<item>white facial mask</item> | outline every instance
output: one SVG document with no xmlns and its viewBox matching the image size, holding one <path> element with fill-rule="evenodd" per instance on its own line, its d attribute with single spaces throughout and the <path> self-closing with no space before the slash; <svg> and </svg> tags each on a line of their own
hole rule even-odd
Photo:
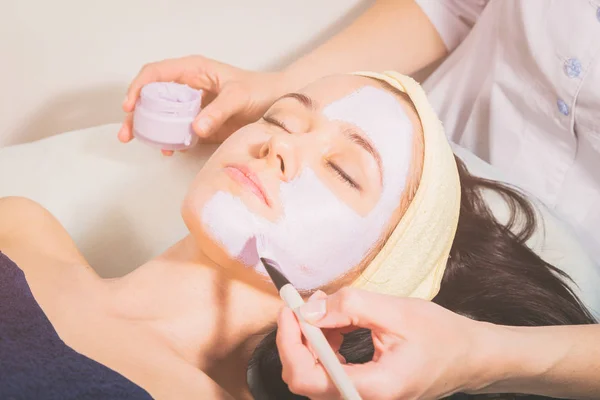
<svg viewBox="0 0 600 400">
<path fill-rule="evenodd" d="M 218 192 L 205 204 L 202 219 L 206 230 L 224 247 L 231 257 L 236 258 L 266 275 L 264 268 L 259 262 L 256 247 L 256 236 L 262 235 L 269 244 L 269 256 L 275 258 L 285 274 L 298 289 L 315 289 L 339 277 L 361 262 L 382 234 L 394 211 L 398 207 L 405 184 L 411 159 L 413 130 L 412 124 L 396 98 L 385 90 L 366 86 L 353 93 L 326 106 L 322 113 L 330 120 L 338 120 L 355 125 L 365 134 L 382 157 L 383 183 L 381 197 L 374 207 L 365 217 L 361 216 L 337 197 L 329 188 L 324 185 L 312 169 L 305 167 L 295 179 L 280 185 L 280 197 L 284 211 L 281 218 L 273 222 L 257 215 L 248 209 L 241 199 L 227 192 Z"/>
</svg>

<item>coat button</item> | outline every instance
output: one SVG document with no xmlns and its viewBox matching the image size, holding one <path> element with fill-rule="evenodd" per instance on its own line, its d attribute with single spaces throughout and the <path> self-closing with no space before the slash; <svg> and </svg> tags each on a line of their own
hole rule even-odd
<svg viewBox="0 0 600 400">
<path fill-rule="evenodd" d="M 569 58 L 571 59 L 566 60 L 564 64 L 564 72 L 567 76 L 571 78 L 575 78 L 579 77 L 582 71 L 582 67 L 581 63 L 578 59 L 574 58 Z"/>
<path fill-rule="evenodd" d="M 569 114 L 569 108 L 565 101 L 561 99 L 558 99 L 557 104 L 558 109 L 560 113 L 566 116 L 570 115 Z"/>
</svg>

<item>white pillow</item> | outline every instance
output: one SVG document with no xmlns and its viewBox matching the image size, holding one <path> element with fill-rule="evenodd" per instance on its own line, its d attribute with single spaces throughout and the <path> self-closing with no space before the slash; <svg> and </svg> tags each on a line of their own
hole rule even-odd
<svg viewBox="0 0 600 400">
<path fill-rule="evenodd" d="M 124 146 L 116 139 L 119 124 L 111 124 L 63 134 L 35 142 L 0 149 L 0 196 L 24 196 L 36 201 L 44 206 L 63 224 L 94 269 L 103 277 L 113 277 L 122 275 L 161 253 L 188 232 L 180 217 L 180 205 L 190 182 L 217 146 L 198 146 L 186 153 L 179 153 L 172 157 L 163 157 L 160 152 L 135 141 Z M 586 303 L 600 311 L 600 274 L 569 228 L 546 209 L 539 206 L 545 229 L 540 229 L 529 242 L 530 246 L 546 260 L 570 274 L 580 287 L 579 291 Z M 464 160 L 471 173 L 496 180 L 506 180 L 497 170 L 464 149 L 455 146 L 455 153 Z M 507 217 L 507 206 L 495 193 L 486 193 L 486 199 L 498 218 L 503 219 Z"/>
<path fill-rule="evenodd" d="M 531 195 L 521 190 L 533 204 L 537 215 L 538 228 L 527 242 L 528 246 L 546 261 L 567 273 L 576 284 L 571 286 L 596 317 L 600 319 L 600 267 L 581 245 L 575 232 L 570 226 L 555 215 L 546 206 Z M 471 174 L 485 178 L 507 183 L 511 180 L 492 166 L 460 146 L 453 144 L 453 152 L 464 161 Z M 484 191 L 484 198 L 497 219 L 505 223 L 509 216 L 509 208 L 498 193 L 490 191 Z"/>
<path fill-rule="evenodd" d="M 113 277 L 122 275 L 161 253 L 188 232 L 180 216 L 180 206 L 189 184 L 216 146 L 199 146 L 188 152 L 169 157 L 136 141 L 124 145 L 117 140 L 118 123 L 67 133 L 30 143 L 0 149 L 0 196 L 24 196 L 36 201 L 45 207 L 62 223 L 92 266 L 103 277 Z"/>
</svg>

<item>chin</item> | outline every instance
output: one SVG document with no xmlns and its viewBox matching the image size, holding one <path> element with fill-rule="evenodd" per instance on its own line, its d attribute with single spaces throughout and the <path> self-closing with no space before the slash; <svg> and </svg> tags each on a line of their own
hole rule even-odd
<svg viewBox="0 0 600 400">
<path fill-rule="evenodd" d="M 207 233 L 203 226 L 202 219 L 202 213 L 203 205 L 197 202 L 195 196 L 187 195 L 183 203 L 181 209 L 181 216 L 193 240 L 201 251 L 206 256 L 217 265 L 228 268 L 233 268 L 244 265 L 237 260 L 230 257 L 223 247 Z"/>
</svg>

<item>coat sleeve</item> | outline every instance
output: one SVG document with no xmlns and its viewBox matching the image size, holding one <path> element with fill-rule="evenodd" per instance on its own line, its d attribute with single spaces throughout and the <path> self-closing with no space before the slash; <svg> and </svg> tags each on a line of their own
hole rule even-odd
<svg viewBox="0 0 600 400">
<path fill-rule="evenodd" d="M 464 39 L 478 19 L 482 12 L 489 2 L 489 0 L 415 0 L 428 17 L 437 30 L 449 52 L 453 51 Z"/>
</svg>

